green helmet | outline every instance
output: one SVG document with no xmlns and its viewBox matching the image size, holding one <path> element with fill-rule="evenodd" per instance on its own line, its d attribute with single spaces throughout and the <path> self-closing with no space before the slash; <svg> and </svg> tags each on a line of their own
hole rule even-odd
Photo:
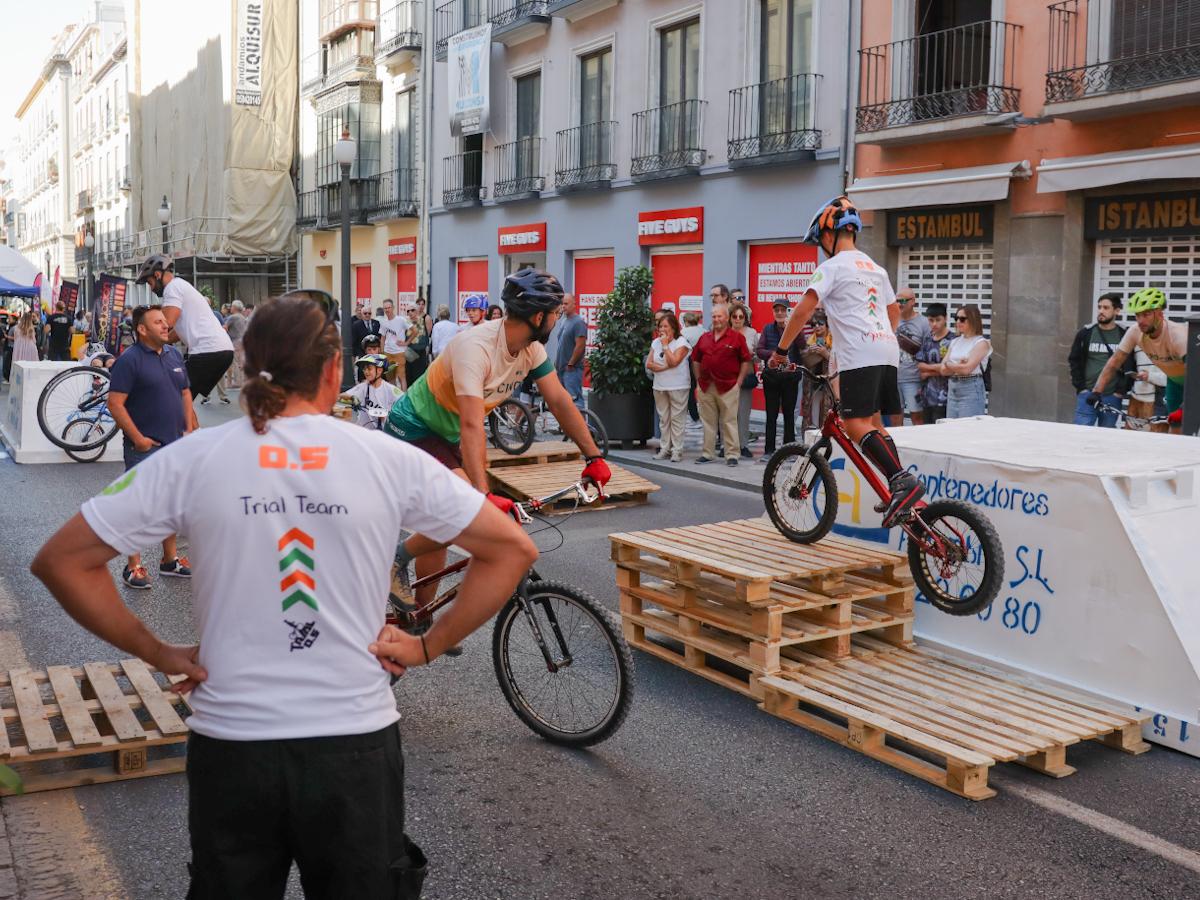
<svg viewBox="0 0 1200 900">
<path fill-rule="evenodd" d="M 1142 312 L 1166 308 L 1166 295 L 1160 288 L 1148 287 L 1138 291 L 1131 296 L 1126 307 L 1128 312 L 1135 315 Z"/>
</svg>

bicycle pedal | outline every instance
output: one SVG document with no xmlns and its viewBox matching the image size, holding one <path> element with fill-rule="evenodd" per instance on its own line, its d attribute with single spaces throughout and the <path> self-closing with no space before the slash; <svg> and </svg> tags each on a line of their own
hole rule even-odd
<svg viewBox="0 0 1200 900">
<path fill-rule="evenodd" d="M 874 505 L 873 510 L 878 514 L 883 514 L 887 509 L 889 504 L 885 502 L 879 502 Z"/>
</svg>

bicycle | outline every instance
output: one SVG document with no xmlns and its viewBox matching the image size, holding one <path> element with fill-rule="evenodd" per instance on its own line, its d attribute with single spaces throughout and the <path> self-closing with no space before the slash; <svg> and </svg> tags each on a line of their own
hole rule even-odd
<svg viewBox="0 0 1200 900">
<path fill-rule="evenodd" d="M 348 411 L 348 415 L 342 416 L 334 416 L 352 420 L 355 413 L 366 411 L 370 420 L 363 426 L 369 430 L 382 430 L 384 421 L 388 417 L 389 409 L 377 406 L 368 406 L 353 398 L 339 397 L 335 405 Z"/>
<path fill-rule="evenodd" d="M 43 389 L 38 399 L 37 416 L 39 425 L 48 440 L 65 451 L 70 458 L 78 462 L 94 462 L 102 456 L 108 443 L 119 430 L 107 406 L 111 373 L 106 368 L 82 365 L 67 369 L 57 374 Z"/>
<path fill-rule="evenodd" d="M 1171 424 L 1169 416 L 1160 416 L 1140 417 L 1129 415 L 1123 408 L 1100 402 L 1095 407 L 1098 413 L 1110 413 L 1115 417 L 1114 428 L 1141 431 L 1150 431 L 1153 426 L 1163 426 L 1164 430 Z"/>
<path fill-rule="evenodd" d="M 919 501 L 898 525 L 906 533 L 908 561 L 918 590 L 934 607 L 950 615 L 966 616 L 984 609 L 994 601 L 1002 585 L 1004 565 L 1003 549 L 998 533 L 988 518 L 975 507 L 955 499 L 929 502 Z M 830 384 L 830 376 L 818 375 L 802 366 L 791 365 L 780 368 L 803 372 L 829 399 L 819 438 L 810 447 L 800 443 L 785 444 L 770 458 L 763 476 L 763 495 L 768 514 L 775 527 L 790 540 L 800 543 L 814 543 L 824 537 L 834 525 L 840 496 L 830 459 L 835 442 L 880 498 L 881 511 L 891 498 L 887 484 L 846 433 L 840 411 L 840 403 Z M 977 572 L 979 578 L 969 579 L 964 576 Z"/>
<path fill-rule="evenodd" d="M 554 415 L 549 409 L 540 393 L 536 383 L 531 383 L 526 391 L 529 397 L 527 405 L 533 418 L 535 438 L 543 440 L 551 440 L 562 436 L 562 429 Z M 598 415 L 589 409 L 580 409 L 590 434 L 600 451 L 600 455 L 606 458 L 608 454 L 609 442 L 606 429 Z"/>
<path fill-rule="evenodd" d="M 529 449 L 535 440 L 536 432 L 533 412 L 528 405 L 513 397 L 509 397 L 488 413 L 486 423 L 494 446 L 511 455 L 519 455 Z"/>
<path fill-rule="evenodd" d="M 574 747 L 589 747 L 610 737 L 625 720 L 631 704 L 634 685 L 633 656 L 622 634 L 618 618 L 587 593 L 565 583 L 544 579 L 531 567 L 495 620 L 492 642 L 493 663 L 502 693 L 518 718 L 538 735 L 553 743 Z M 422 606 L 409 606 L 389 599 L 388 623 L 417 634 L 430 623 L 434 614 L 458 596 L 457 583 Z M 522 525 L 534 522 L 533 512 L 570 495 L 587 506 L 604 496 L 581 481 L 550 495 L 515 505 L 515 512 Z M 464 570 L 471 560 L 464 558 L 413 582 L 413 590 Z"/>
</svg>

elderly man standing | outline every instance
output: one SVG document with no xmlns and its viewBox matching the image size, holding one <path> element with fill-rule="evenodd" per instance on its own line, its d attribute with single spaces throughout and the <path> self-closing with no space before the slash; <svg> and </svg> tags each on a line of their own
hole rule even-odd
<svg viewBox="0 0 1200 900">
<path fill-rule="evenodd" d="M 582 410 L 584 406 L 583 387 L 583 365 L 588 330 L 586 321 L 578 313 L 577 301 L 574 294 L 566 293 L 563 300 L 555 363 L 555 369 L 560 381 L 571 397 L 576 407 Z"/>
<path fill-rule="evenodd" d="M 696 464 L 710 463 L 714 458 L 717 427 L 721 428 L 727 466 L 737 466 L 741 448 L 738 430 L 739 387 L 751 368 L 751 356 L 744 337 L 729 327 L 728 306 L 714 305 L 712 312 L 712 330 L 701 336 L 691 354 L 692 366 L 697 382 L 697 400 L 704 431 L 702 452 Z"/>
</svg>

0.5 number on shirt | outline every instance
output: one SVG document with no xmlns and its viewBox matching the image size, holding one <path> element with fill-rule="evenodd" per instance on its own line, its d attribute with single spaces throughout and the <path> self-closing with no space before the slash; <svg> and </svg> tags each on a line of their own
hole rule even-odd
<svg viewBox="0 0 1200 900">
<path fill-rule="evenodd" d="M 327 467 L 329 456 L 329 447 L 299 447 L 299 461 L 292 461 L 286 448 L 268 445 L 259 448 L 259 466 L 264 469 L 321 470 Z"/>
</svg>

